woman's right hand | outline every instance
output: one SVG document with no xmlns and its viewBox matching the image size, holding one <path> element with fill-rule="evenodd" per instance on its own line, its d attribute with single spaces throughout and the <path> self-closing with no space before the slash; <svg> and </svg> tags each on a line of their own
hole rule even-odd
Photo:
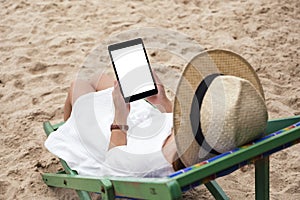
<svg viewBox="0 0 300 200">
<path fill-rule="evenodd" d="M 170 113 L 172 112 L 172 104 L 170 100 L 168 98 L 166 94 L 166 92 L 163 85 L 161 81 L 156 74 L 155 71 L 152 70 L 153 75 L 157 86 L 158 92 L 156 95 L 152 95 L 152 96 L 146 98 L 148 102 L 149 102 L 157 107 L 161 112 L 165 112 Z"/>
<path fill-rule="evenodd" d="M 114 84 L 114 89 L 112 93 L 115 109 L 115 115 L 113 124 L 120 125 L 127 125 L 127 118 L 129 114 L 130 110 L 130 105 L 129 103 L 125 103 L 125 101 L 121 93 L 119 85 L 117 81 L 115 81 Z"/>
</svg>

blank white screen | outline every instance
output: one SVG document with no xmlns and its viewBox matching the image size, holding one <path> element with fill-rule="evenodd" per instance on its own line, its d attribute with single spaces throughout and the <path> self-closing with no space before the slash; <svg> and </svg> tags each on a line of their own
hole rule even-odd
<svg viewBox="0 0 300 200">
<path fill-rule="evenodd" d="M 151 74 L 149 69 L 148 64 L 143 48 L 142 44 L 132 46 L 112 51 L 111 52 L 116 70 L 118 75 L 121 86 L 125 97 L 127 97 L 147 91 L 155 89 Z"/>
</svg>

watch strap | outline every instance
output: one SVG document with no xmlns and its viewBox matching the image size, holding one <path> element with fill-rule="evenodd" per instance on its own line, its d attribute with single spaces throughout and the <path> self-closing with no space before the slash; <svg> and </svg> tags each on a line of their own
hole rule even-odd
<svg viewBox="0 0 300 200">
<path fill-rule="evenodd" d="M 112 130 L 110 131 L 117 129 L 124 131 L 128 131 L 129 127 L 128 125 L 120 125 L 112 124 L 110 128 Z"/>
</svg>

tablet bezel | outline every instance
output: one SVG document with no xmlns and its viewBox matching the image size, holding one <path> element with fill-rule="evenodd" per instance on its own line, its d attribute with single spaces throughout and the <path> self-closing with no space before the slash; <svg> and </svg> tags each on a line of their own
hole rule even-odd
<svg viewBox="0 0 300 200">
<path fill-rule="evenodd" d="M 138 39 L 135 39 L 123 42 L 110 45 L 108 47 L 109 54 L 112 62 L 113 67 L 117 80 L 119 84 L 122 95 L 126 103 L 132 102 L 137 100 L 141 99 L 154 95 L 158 93 L 157 86 L 153 75 L 148 57 L 145 49 L 144 44 L 141 38 L 136 38 Z M 118 73 L 116 69 L 114 61 L 112 55 L 111 51 L 112 51 L 128 47 L 136 45 L 139 45 L 137 44 L 141 44 L 143 48 L 144 54 L 146 58 L 151 76 L 154 85 L 154 89 L 140 93 L 133 95 L 134 96 L 125 97 L 123 91 L 122 86 L 119 79 Z"/>
</svg>

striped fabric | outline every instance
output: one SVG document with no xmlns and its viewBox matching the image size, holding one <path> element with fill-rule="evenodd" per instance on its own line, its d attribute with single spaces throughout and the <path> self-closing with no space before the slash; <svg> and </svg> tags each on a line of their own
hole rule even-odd
<svg viewBox="0 0 300 200">
<path fill-rule="evenodd" d="M 183 174 L 193 169 L 198 168 L 206 164 L 214 161 L 228 155 L 238 151 L 242 149 L 244 149 L 254 144 L 258 143 L 267 139 L 283 133 L 287 131 L 291 130 L 297 127 L 300 127 L 300 122 L 298 122 L 288 127 L 275 132 L 264 137 L 258 139 L 254 141 L 253 142 L 237 148 L 231 151 L 226 152 L 222 154 L 209 159 L 191 166 L 175 172 L 169 175 L 168 177 L 171 178 L 175 177 L 181 174 Z M 243 166 L 254 162 L 257 158 L 252 158 L 254 159 L 244 161 L 244 162 L 238 164 L 231 167 L 230 168 L 223 171 L 217 173 L 207 178 L 207 180 L 203 180 L 200 182 L 194 184 L 196 185 L 190 185 L 189 188 L 186 188 L 187 191 L 190 187 L 194 187 L 202 183 L 204 183 L 210 180 L 229 174 L 234 171 L 242 167 Z M 275 152 L 279 151 L 295 144 L 300 143 L 300 139 L 291 143 L 287 144 L 268 152 L 260 156 L 264 157 L 268 156 L 271 154 Z"/>
</svg>

